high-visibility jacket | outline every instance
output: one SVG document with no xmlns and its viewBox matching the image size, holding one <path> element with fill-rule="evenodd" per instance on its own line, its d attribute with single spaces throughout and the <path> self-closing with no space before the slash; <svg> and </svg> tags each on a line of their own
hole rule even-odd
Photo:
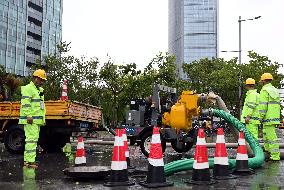
<svg viewBox="0 0 284 190">
<path fill-rule="evenodd" d="M 259 94 L 258 94 L 256 89 L 252 90 L 249 90 L 246 94 L 246 96 L 244 104 L 242 111 L 241 120 L 242 123 L 245 123 L 245 118 L 248 116 L 250 116 L 250 120 L 249 123 L 252 124 L 260 124 L 259 117 L 259 112 L 258 108 L 259 104 Z"/>
<path fill-rule="evenodd" d="M 278 89 L 277 89 L 269 83 L 265 85 L 264 85 L 261 90 L 260 93 L 259 106 L 260 120 L 261 118 L 263 124 L 265 125 L 276 124 L 280 124 L 280 97 Z"/>
<path fill-rule="evenodd" d="M 21 104 L 20 113 L 19 124 L 27 124 L 27 117 L 32 117 L 33 121 L 33 124 L 44 125 L 45 123 L 45 116 L 46 110 L 44 102 L 43 88 L 39 87 L 38 89 L 32 81 L 27 85 L 21 87 Z"/>
</svg>

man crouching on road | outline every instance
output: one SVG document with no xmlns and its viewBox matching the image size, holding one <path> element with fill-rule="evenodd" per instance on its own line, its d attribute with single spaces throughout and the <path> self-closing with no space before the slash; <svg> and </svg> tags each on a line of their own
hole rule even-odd
<svg viewBox="0 0 284 190">
<path fill-rule="evenodd" d="M 36 157 L 37 145 L 39 137 L 40 127 L 45 124 L 45 115 L 46 111 L 44 103 L 44 99 L 43 90 L 42 86 L 45 80 L 47 80 L 45 71 L 41 69 L 37 69 L 33 74 L 33 80 L 27 85 L 21 87 L 21 103 L 19 123 L 24 125 L 25 139 L 24 163 L 24 166 L 34 168 L 38 168 L 38 163 L 35 161 Z"/>
</svg>

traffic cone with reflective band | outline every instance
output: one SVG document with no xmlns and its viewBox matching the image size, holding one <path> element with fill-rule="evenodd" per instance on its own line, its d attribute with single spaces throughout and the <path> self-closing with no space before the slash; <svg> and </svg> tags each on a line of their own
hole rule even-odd
<svg viewBox="0 0 284 190">
<path fill-rule="evenodd" d="M 62 94 L 60 99 L 63 101 L 67 101 L 68 100 L 67 89 L 67 80 L 64 80 L 63 86 L 62 89 Z"/>
<path fill-rule="evenodd" d="M 141 185 L 148 188 L 153 188 L 171 186 L 174 184 L 171 182 L 167 182 L 166 179 L 164 172 L 164 166 L 162 148 L 161 144 L 159 128 L 157 127 L 153 127 L 153 133 L 151 142 L 150 153 L 148 159 L 149 163 L 148 166 L 148 170 L 147 177 L 146 181 L 140 182 L 140 186 Z"/>
<path fill-rule="evenodd" d="M 75 162 L 75 166 L 79 166 L 86 165 L 86 159 L 85 155 L 84 142 L 83 137 L 79 137 L 78 140 L 76 154 Z"/>
<path fill-rule="evenodd" d="M 196 146 L 194 158 L 193 169 L 192 179 L 186 183 L 201 185 L 206 185 L 216 183 L 216 181 L 211 179 L 208 160 L 208 155 L 206 145 L 204 129 L 203 128 L 199 128 L 198 133 Z"/>
<path fill-rule="evenodd" d="M 109 187 L 118 186 L 127 186 L 134 185 L 134 182 L 129 181 L 128 176 L 127 164 L 125 155 L 125 151 L 123 139 L 122 134 L 122 129 L 117 128 L 116 131 L 115 141 L 114 144 L 112 160 L 111 166 L 111 170 L 109 180 L 109 181 L 103 184 L 106 186 L 111 186 Z"/>
<path fill-rule="evenodd" d="M 229 169 L 228 155 L 227 153 L 225 141 L 223 128 L 218 128 L 217 131 L 216 150 L 215 148 L 214 164 L 213 175 L 215 179 L 228 179 L 235 178 L 235 176 L 231 175 Z"/>
<path fill-rule="evenodd" d="M 132 166 L 131 166 L 130 162 L 129 153 L 128 143 L 127 139 L 126 130 L 124 127 L 122 130 L 123 143 L 124 142 L 125 153 L 127 164 L 127 168 L 129 169 L 133 169 L 136 167 Z"/>
<path fill-rule="evenodd" d="M 253 170 L 248 167 L 248 157 L 246 143 L 244 136 L 244 132 L 242 131 L 240 131 L 239 134 L 238 145 L 236 161 L 236 167 L 234 171 L 233 170 L 233 174 L 246 175 L 248 175 L 254 173 Z"/>
</svg>

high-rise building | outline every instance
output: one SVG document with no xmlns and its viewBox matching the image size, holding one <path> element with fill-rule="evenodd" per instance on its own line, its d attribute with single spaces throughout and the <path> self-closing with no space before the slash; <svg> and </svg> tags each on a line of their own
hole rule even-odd
<svg viewBox="0 0 284 190">
<path fill-rule="evenodd" d="M 35 64 L 37 60 L 41 60 L 40 63 L 44 65 L 43 58 L 48 54 L 54 54 L 57 50 L 56 45 L 62 40 L 62 10 L 63 0 L 0 0 L 0 65 L 4 66 L 7 72 L 16 74 L 22 76 L 27 76 L 29 73 L 30 67 Z"/>
<path fill-rule="evenodd" d="M 176 56 L 177 72 L 181 78 L 186 78 L 182 70 L 182 63 L 190 63 L 195 60 L 199 60 L 203 58 L 207 58 L 218 57 L 218 4 L 219 4 L 218 0 L 169 0 L 168 9 L 169 7 L 168 42 L 169 53 Z"/>
</svg>

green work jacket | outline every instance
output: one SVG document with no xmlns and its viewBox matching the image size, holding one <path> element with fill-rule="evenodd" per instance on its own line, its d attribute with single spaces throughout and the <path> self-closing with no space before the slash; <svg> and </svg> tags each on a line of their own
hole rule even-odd
<svg viewBox="0 0 284 190">
<path fill-rule="evenodd" d="M 278 89 L 277 89 L 269 83 L 265 85 L 264 85 L 261 90 L 260 93 L 260 97 L 259 101 L 260 105 L 259 106 L 260 118 L 263 124 L 269 125 L 272 124 L 280 124 L 280 97 Z"/>
<path fill-rule="evenodd" d="M 258 94 L 256 89 L 252 90 L 249 90 L 246 94 L 246 96 L 244 104 L 242 111 L 241 120 L 242 123 L 245 123 L 245 118 L 248 116 L 250 116 L 250 120 L 249 123 L 252 124 L 260 124 L 259 117 L 259 109 L 258 111 L 259 103 L 259 94 Z"/>
<path fill-rule="evenodd" d="M 32 81 L 27 85 L 21 87 L 21 102 L 20 113 L 19 124 L 27 124 L 27 117 L 32 117 L 33 119 L 33 124 L 44 125 L 45 123 L 45 116 L 46 110 L 44 102 L 43 88 L 39 87 L 38 89 Z"/>
</svg>

